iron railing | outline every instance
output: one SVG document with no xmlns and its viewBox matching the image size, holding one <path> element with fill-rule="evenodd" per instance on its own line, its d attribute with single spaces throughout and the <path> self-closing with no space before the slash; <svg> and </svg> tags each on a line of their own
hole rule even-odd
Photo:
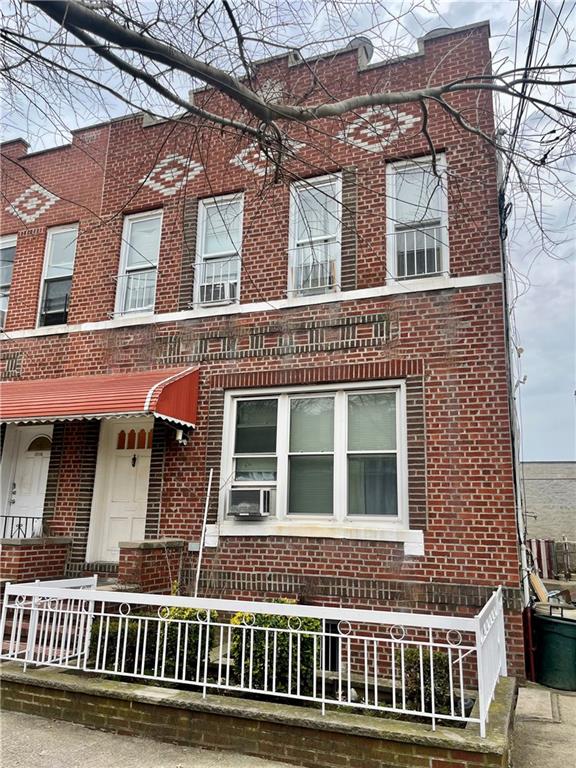
<svg viewBox="0 0 576 768">
<path fill-rule="evenodd" d="M 289 253 L 289 284 L 288 291 L 289 295 L 295 295 L 323 293 L 335 290 L 339 287 L 340 251 L 340 243 L 336 241 L 322 242 L 321 241 L 296 247 Z"/>
<path fill-rule="evenodd" d="M 396 260 L 396 270 L 398 278 L 420 277 L 442 273 L 444 269 L 442 256 L 445 237 L 445 228 L 439 224 L 414 228 L 399 229 L 394 233 Z"/>
<path fill-rule="evenodd" d="M 150 268 L 145 270 L 139 270 L 131 271 L 117 277 L 117 288 L 119 299 L 117 304 L 119 313 L 127 313 L 141 311 L 150 311 L 154 310 L 156 287 L 157 272 L 156 268 Z"/>
<path fill-rule="evenodd" d="M 196 279 L 196 300 L 200 305 L 239 301 L 240 256 L 230 256 L 207 259 L 197 262 L 195 271 Z"/>
<path fill-rule="evenodd" d="M 42 535 L 42 518 L 32 516 L 4 515 L 0 517 L 0 538 L 11 539 L 19 539 L 36 537 Z"/>
<path fill-rule="evenodd" d="M 297 701 L 322 708 L 338 707 L 415 717 L 431 722 L 433 729 L 440 722 L 478 723 L 484 736 L 489 706 L 499 677 L 506 674 L 502 588 L 496 591 L 476 617 L 462 617 L 171 596 L 97 591 L 95 578 L 59 582 L 6 585 L 1 623 L 2 659 L 108 675 L 130 680 L 144 679 L 209 692 L 224 692 Z M 469 699 L 477 700 L 472 712 Z"/>
</svg>

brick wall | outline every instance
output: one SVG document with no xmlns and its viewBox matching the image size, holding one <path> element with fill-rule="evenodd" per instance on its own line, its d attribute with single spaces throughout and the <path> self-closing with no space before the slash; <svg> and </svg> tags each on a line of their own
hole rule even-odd
<svg viewBox="0 0 576 768">
<path fill-rule="evenodd" d="M 215 468 L 215 489 L 219 484 L 223 396 L 227 387 L 257 387 L 403 378 L 407 385 L 410 525 L 424 531 L 424 556 L 405 557 L 401 544 L 324 538 L 221 537 L 217 550 L 206 555 L 206 573 L 239 576 L 234 593 L 250 592 L 254 573 L 271 580 L 299 573 L 326 599 L 331 579 L 372 579 L 381 590 L 377 605 L 387 606 L 386 586 L 393 582 L 454 584 L 453 611 L 469 609 L 466 586 L 490 589 L 501 583 L 513 590 L 519 588 L 502 286 L 485 278 L 501 271 L 495 158 L 491 149 L 431 107 L 430 132 L 436 148 L 445 152 L 449 169 L 450 276 L 469 279 L 468 284 L 418 292 L 403 282 L 394 294 L 351 299 L 344 290 L 335 302 L 277 306 L 286 297 L 289 193 L 287 183 L 265 183 L 262 176 L 233 162 L 248 143 L 184 120 L 144 127 L 139 115 L 75 135 L 71 147 L 17 158 L 24 170 L 4 175 L 2 192 L 11 202 L 27 188 L 30 172 L 60 199 L 29 226 L 3 208 L 0 223 L 3 233 L 19 232 L 7 329 L 14 331 L 34 327 L 46 227 L 79 220 L 80 226 L 69 323 L 95 323 L 56 334 L 3 340 L 5 360 L 3 377 L 28 379 L 128 371 L 196 363 L 202 368 L 198 424 L 186 447 L 176 443 L 171 428 L 155 431 L 145 536 L 199 539 L 209 469 Z M 370 289 L 386 285 L 386 162 L 430 152 L 419 128 L 419 108 L 401 107 L 412 128 L 373 152 L 329 138 L 342 125 L 326 121 L 318 125 L 325 137 L 316 148 L 308 143 L 292 172 L 302 176 L 343 171 L 343 289 Z M 199 198 L 242 191 L 244 198 L 241 303 L 258 302 L 257 310 L 210 316 L 186 309 L 192 298 L 194 243 Z M 329 70 L 335 98 L 385 84 L 392 89 L 466 76 L 490 59 L 486 26 L 424 41 L 423 55 L 360 71 L 355 50 L 314 64 L 320 79 Z M 164 212 L 155 313 L 180 312 L 179 316 L 123 327 L 98 326 L 113 313 L 122 231 L 122 214 L 157 209 Z M 87 534 L 89 479 L 93 470 L 94 435 L 80 422 L 67 424 L 50 470 L 48 503 L 53 531 L 74 536 L 74 566 L 80 568 Z M 203 167 L 172 195 L 141 180 L 154 178 L 159 164 L 174 155 Z M 265 77 L 281 77 L 295 99 L 313 85 L 309 70 L 280 58 L 263 69 Z M 458 94 L 453 103 L 478 116 L 480 128 L 493 132 L 490 96 Z M 511 654 L 519 658 L 521 643 L 515 620 L 510 620 Z M 438 607 L 430 593 L 419 609 Z M 211 93 L 211 110 L 226 102 Z M 24 153 L 25 147 L 10 147 L 10 153 Z M 216 513 L 214 495 L 210 510 L 212 522 Z"/>
<path fill-rule="evenodd" d="M 157 594 L 170 594 L 175 584 L 180 584 L 186 541 L 168 539 L 139 542 L 128 542 L 120 543 L 120 554 L 118 572 L 118 581 L 121 586 L 129 586 L 143 592 L 149 592 Z"/>
<path fill-rule="evenodd" d="M 496 705 L 491 710 L 486 739 L 480 739 L 474 726 L 461 730 L 442 728 L 432 733 L 427 726 L 356 715 L 328 712 L 324 716 L 318 711 L 267 702 L 263 703 L 210 695 L 203 699 L 201 693 L 176 691 L 136 685 L 81 678 L 50 671 L 37 680 L 34 673 L 23 674 L 3 666 L 1 696 L 3 709 L 73 722 L 104 730 L 213 749 L 221 749 L 316 768 L 340 768 L 357 764 L 359 754 L 363 768 L 391 768 L 399 765 L 411 768 L 476 768 L 480 765 L 492 768 L 508 768 L 511 719 L 515 689 L 513 680 L 502 680 L 496 690 Z"/>
<path fill-rule="evenodd" d="M 63 578 L 72 539 L 64 537 L 56 537 L 48 538 L 13 540 L 3 539 L 0 544 L 0 571 L 3 580 L 13 582 L 26 582 L 38 580 Z"/>
</svg>

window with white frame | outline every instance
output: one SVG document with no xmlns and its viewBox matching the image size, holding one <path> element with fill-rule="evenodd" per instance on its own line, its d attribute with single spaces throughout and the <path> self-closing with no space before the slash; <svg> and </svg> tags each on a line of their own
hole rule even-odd
<svg viewBox="0 0 576 768">
<path fill-rule="evenodd" d="M 448 273 L 448 238 L 446 172 L 445 157 L 438 154 L 436 162 L 436 173 L 430 158 L 388 164 L 387 171 L 388 264 L 388 272 L 397 279 L 418 278 Z"/>
<path fill-rule="evenodd" d="M 240 489 L 270 489 L 274 494 L 275 506 L 269 513 L 282 520 L 311 518 L 358 521 L 372 519 L 395 521 L 405 517 L 404 484 L 406 473 L 404 386 L 402 381 L 370 388 L 351 385 L 340 389 L 326 388 L 265 394 L 228 393 L 226 401 L 222 477 L 226 479 L 222 500 L 224 513 L 229 515 L 231 494 Z"/>
<path fill-rule="evenodd" d="M 162 211 L 149 212 L 126 216 L 124 220 L 119 272 L 117 280 L 116 313 L 121 314 L 136 312 L 150 312 L 154 310 L 162 221 Z"/>
<path fill-rule="evenodd" d="M 195 277 L 195 302 L 201 305 L 239 301 L 240 292 L 241 256 L 243 205 L 243 195 L 233 195 L 201 200 L 199 204 L 197 250 Z"/>
<path fill-rule="evenodd" d="M 292 185 L 290 203 L 290 234 L 288 291 L 289 295 L 302 295 L 327 292 L 337 290 L 340 282 L 341 222 L 341 179 L 339 175 L 331 175 L 297 182 Z"/>
<path fill-rule="evenodd" d="M 9 236 L 4 236 L 0 238 L 0 329 L 4 328 L 6 320 L 12 276 L 14 260 L 16 251 L 17 235 L 11 235 Z"/>
<path fill-rule="evenodd" d="M 49 229 L 47 234 L 38 326 L 49 326 L 67 323 L 78 232 L 78 225 L 72 225 Z"/>
</svg>

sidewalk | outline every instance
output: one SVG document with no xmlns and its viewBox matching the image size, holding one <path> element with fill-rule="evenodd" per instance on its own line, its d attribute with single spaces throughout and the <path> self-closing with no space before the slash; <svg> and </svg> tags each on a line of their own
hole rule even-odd
<svg viewBox="0 0 576 768">
<path fill-rule="evenodd" d="M 212 751 L 92 730 L 79 725 L 19 713 L 3 712 L 0 721 L 0 765 L 7 768 L 101 768 L 288 768 L 287 764 L 229 752 Z"/>
<path fill-rule="evenodd" d="M 532 683 L 526 687 L 520 688 L 515 716 L 513 737 L 512 768 L 567 768 L 572 762 L 576 753 L 576 693 L 565 692 L 546 688 Z"/>
</svg>

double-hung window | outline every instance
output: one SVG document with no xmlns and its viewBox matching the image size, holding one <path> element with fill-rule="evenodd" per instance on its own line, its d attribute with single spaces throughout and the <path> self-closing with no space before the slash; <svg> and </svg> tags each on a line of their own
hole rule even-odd
<svg viewBox="0 0 576 768">
<path fill-rule="evenodd" d="M 388 265 L 389 274 L 397 279 L 418 278 L 448 273 L 448 241 L 446 175 L 445 157 L 438 154 L 435 173 L 430 158 L 389 164 L 387 170 Z"/>
<path fill-rule="evenodd" d="M 337 389 L 327 387 L 306 391 L 291 391 L 256 395 L 228 393 L 225 411 L 225 429 L 222 473 L 226 480 L 223 501 L 224 515 L 229 514 L 231 493 L 238 489 L 271 489 L 275 502 L 269 514 L 283 521 L 308 519 L 345 521 L 376 520 L 398 521 L 405 516 L 405 424 L 402 382 L 368 388 L 351 385 Z"/>
<path fill-rule="evenodd" d="M 124 222 L 116 301 L 116 314 L 136 312 L 150 312 L 154 311 L 158 263 L 161 237 L 162 215 L 161 210 L 126 216 Z"/>
<path fill-rule="evenodd" d="M 203 305 L 239 301 L 240 292 L 241 256 L 243 201 L 242 195 L 233 195 L 201 200 L 199 204 L 197 255 L 195 277 L 195 303 Z"/>
<path fill-rule="evenodd" d="M 321 293 L 337 290 L 340 284 L 341 218 L 341 178 L 337 175 L 333 175 L 296 182 L 291 188 L 290 211 L 290 229 L 288 295 L 301 295 Z"/>
<path fill-rule="evenodd" d="M 38 326 L 48 326 L 62 324 L 67 322 L 78 231 L 78 225 L 72 225 L 49 229 L 47 235 Z"/>
<path fill-rule="evenodd" d="M 0 237 L 0 329 L 4 328 L 5 324 L 12 278 L 13 267 L 16 250 L 17 235 Z"/>
</svg>

